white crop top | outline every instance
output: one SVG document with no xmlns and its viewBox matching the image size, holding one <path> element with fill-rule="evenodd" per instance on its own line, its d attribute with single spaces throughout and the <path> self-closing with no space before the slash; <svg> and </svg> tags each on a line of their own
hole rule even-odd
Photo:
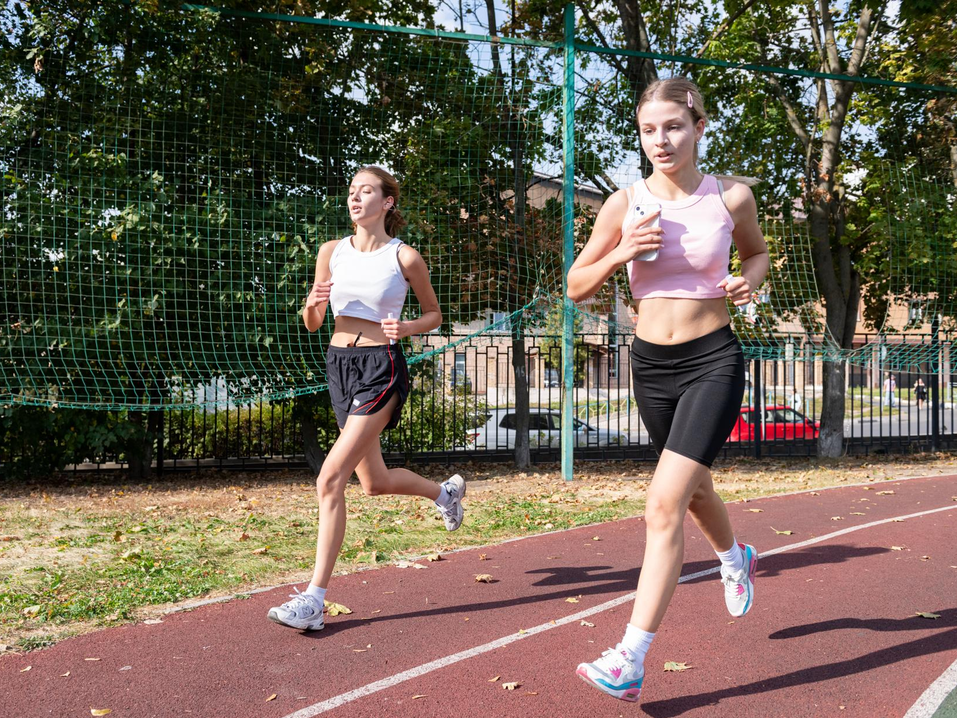
<svg viewBox="0 0 957 718">
<path fill-rule="evenodd" d="M 398 254 L 404 243 L 396 237 L 375 251 L 361 252 L 354 248 L 351 236 L 340 240 L 333 252 L 329 263 L 332 285 L 329 301 L 335 318 L 341 315 L 377 322 L 392 315 L 396 320 L 400 317 L 409 286 L 398 259 Z"/>
</svg>

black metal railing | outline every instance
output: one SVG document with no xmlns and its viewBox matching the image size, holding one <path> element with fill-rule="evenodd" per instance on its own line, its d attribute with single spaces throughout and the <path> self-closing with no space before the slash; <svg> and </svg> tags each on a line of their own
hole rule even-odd
<svg viewBox="0 0 957 718">
<path fill-rule="evenodd" d="M 400 427 L 383 435 L 383 453 L 390 464 L 412 461 L 452 462 L 461 460 L 508 461 L 514 453 L 515 380 L 512 336 L 506 333 L 477 335 L 460 344 L 450 345 L 446 337 L 429 337 L 412 348 L 413 355 L 435 349 L 426 359 L 412 362 L 412 389 Z M 846 371 L 845 443 L 848 454 L 899 453 L 952 447 L 955 443 L 955 380 L 949 372 L 949 345 L 932 347 L 931 336 L 909 335 L 901 340 L 919 346 L 927 362 L 908 372 L 885 368 L 878 360 L 869 365 L 848 364 Z M 159 427 L 154 462 L 159 471 L 215 467 L 269 468 L 304 465 L 301 412 L 295 411 L 295 399 L 209 409 L 165 410 Z M 747 387 L 740 418 L 722 452 L 724 456 L 814 456 L 822 404 L 822 362 L 801 350 L 790 359 L 749 361 Z M 630 337 L 582 334 L 575 337 L 574 438 L 576 459 L 655 459 L 632 392 L 628 357 Z M 530 443 L 533 462 L 558 461 L 561 430 L 560 337 L 530 336 L 524 342 L 530 413 Z M 329 402 L 318 401 L 312 415 L 321 449 L 328 449 L 337 433 Z M 121 451 L 73 457 L 73 468 L 121 468 L 128 461 Z M 15 452 L 21 457 L 42 450 L 42 440 L 32 446 L 0 446 L 0 468 L 9 464 Z M 223 387 L 207 387 L 208 391 L 224 392 Z"/>
</svg>

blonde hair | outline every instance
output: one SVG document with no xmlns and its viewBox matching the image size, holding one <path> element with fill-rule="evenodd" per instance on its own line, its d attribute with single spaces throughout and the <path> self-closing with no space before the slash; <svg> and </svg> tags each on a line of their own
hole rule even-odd
<svg viewBox="0 0 957 718">
<path fill-rule="evenodd" d="M 384 197 L 392 197 L 395 202 L 386 215 L 385 220 L 385 231 L 391 237 L 396 237 L 401 229 L 408 224 L 398 208 L 398 204 L 400 196 L 400 187 L 394 176 L 383 168 L 375 165 L 367 165 L 359 168 L 356 174 L 367 173 L 376 176 L 380 182 Z"/>
<path fill-rule="evenodd" d="M 708 117 L 700 90 L 694 82 L 682 77 L 673 77 L 661 80 L 657 80 L 648 85 L 639 98 L 636 110 L 636 119 L 643 106 L 653 101 L 662 101 L 673 102 L 679 105 L 688 112 L 695 126 L 701 120 L 707 121 Z M 739 182 L 752 187 L 761 181 L 757 178 L 735 175 L 714 175 L 717 180 L 729 180 Z M 697 166 L 698 160 L 698 147 L 696 142 L 694 152 L 694 161 Z"/>
</svg>

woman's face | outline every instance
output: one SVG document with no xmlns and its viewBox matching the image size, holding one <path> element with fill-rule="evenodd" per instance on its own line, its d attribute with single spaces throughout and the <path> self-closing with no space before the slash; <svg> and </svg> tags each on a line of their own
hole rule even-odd
<svg viewBox="0 0 957 718">
<path fill-rule="evenodd" d="M 376 175 L 365 172 L 359 172 L 354 178 L 349 188 L 347 204 L 351 221 L 357 224 L 376 221 L 386 213 L 394 204 L 394 197 L 384 197 L 380 179 Z"/>
<path fill-rule="evenodd" d="M 671 101 L 655 100 L 643 105 L 638 115 L 639 130 L 642 148 L 656 170 L 666 172 L 682 167 L 689 162 L 694 162 L 694 152 L 696 143 L 702 136 L 705 124 L 704 118 L 694 123 L 688 108 Z"/>
</svg>

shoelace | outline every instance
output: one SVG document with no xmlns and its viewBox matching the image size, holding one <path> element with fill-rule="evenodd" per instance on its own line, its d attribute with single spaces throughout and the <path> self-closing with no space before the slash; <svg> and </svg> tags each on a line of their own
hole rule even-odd
<svg viewBox="0 0 957 718">
<path fill-rule="evenodd" d="M 732 574 L 724 574 L 721 576 L 721 580 L 724 584 L 726 593 L 736 598 L 740 598 L 745 594 L 738 592 L 737 587 L 744 584 L 747 579 L 747 574 L 746 572 L 741 575 L 741 580 L 737 580 Z"/>
<path fill-rule="evenodd" d="M 600 669 L 610 672 L 608 669 L 619 667 L 624 671 L 632 662 L 621 648 L 610 648 L 603 652 L 601 657 L 595 662 L 600 665 Z"/>
<path fill-rule="evenodd" d="M 307 603 L 314 603 L 313 599 L 306 594 L 302 593 L 298 589 L 294 587 L 294 594 L 289 594 L 289 596 L 292 600 L 285 603 L 282 607 L 287 610 L 295 611 L 298 617 L 300 607 L 304 608 Z"/>
</svg>

